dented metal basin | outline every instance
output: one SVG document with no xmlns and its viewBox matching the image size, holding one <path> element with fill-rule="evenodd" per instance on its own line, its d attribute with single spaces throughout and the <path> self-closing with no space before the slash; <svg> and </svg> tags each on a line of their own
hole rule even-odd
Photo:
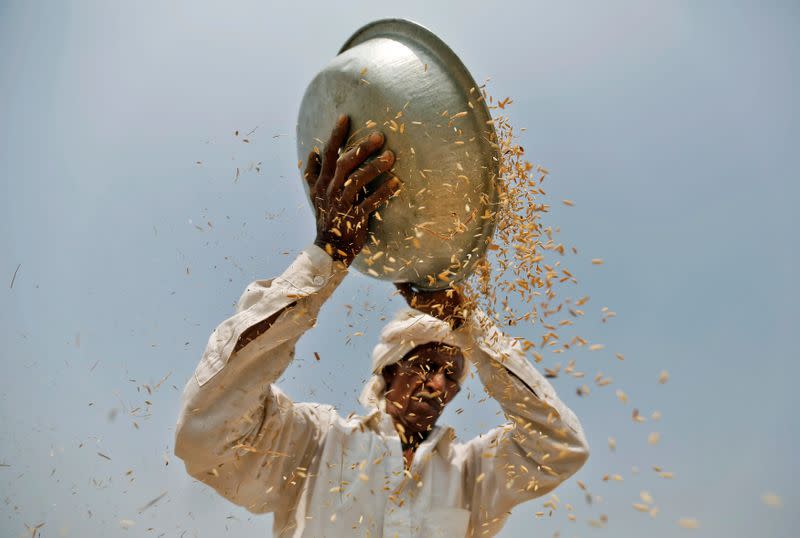
<svg viewBox="0 0 800 538">
<path fill-rule="evenodd" d="M 494 214 L 497 202 L 496 184 L 500 157 L 493 124 L 479 87 L 457 56 L 428 29 L 407 20 L 392 19 L 373 22 L 360 29 L 346 42 L 337 56 L 311 81 L 302 100 L 297 125 L 297 157 L 304 162 L 313 147 L 322 148 L 338 115 L 344 113 L 351 117 L 350 144 L 377 128 L 386 135 L 386 147 L 396 153 L 396 163 L 392 171 L 403 183 L 401 192 L 371 218 L 369 227 L 373 237 L 351 266 L 370 276 L 394 282 L 411 282 L 424 289 L 441 289 L 468 276 L 483 253 L 494 229 Z"/>
</svg>

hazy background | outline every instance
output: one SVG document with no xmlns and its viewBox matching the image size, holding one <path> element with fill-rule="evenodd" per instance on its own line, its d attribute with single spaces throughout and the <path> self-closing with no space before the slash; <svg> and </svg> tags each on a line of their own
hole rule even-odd
<svg viewBox="0 0 800 538">
<path fill-rule="evenodd" d="M 561 502 L 551 517 L 535 518 L 549 496 L 516 508 L 502 536 L 716 537 L 793 537 L 798 527 L 798 372 L 798 198 L 800 19 L 796 2 L 634 2 L 280 2 L 0 2 L 0 161 L 2 212 L 0 243 L 2 370 L 0 381 L 0 536 L 23 536 L 41 522 L 41 536 L 270 536 L 272 516 L 252 516 L 188 477 L 172 452 L 180 392 L 193 371 L 212 329 L 230 313 L 248 282 L 278 275 L 313 237 L 313 225 L 296 169 L 293 131 L 299 102 L 307 83 L 358 26 L 381 17 L 408 17 L 427 25 L 453 47 L 479 82 L 491 76 L 490 93 L 515 100 L 510 113 L 531 159 L 549 168 L 550 223 L 561 227 L 560 239 L 580 251 L 564 261 L 581 281 L 573 296 L 592 295 L 580 334 L 606 349 L 573 355 L 587 379 L 556 378 L 553 385 L 581 419 L 593 449 L 588 465 L 556 492 Z M 345 413 L 354 410 L 381 320 L 402 305 L 389 286 L 353 273 L 324 308 L 317 328 L 305 337 L 281 385 L 294 399 L 332 402 Z M 495 402 L 480 404 L 461 396 L 444 417 L 466 439 L 501 422 Z M 632 508 L 646 490 L 660 511 L 655 519 Z M 696 518 L 700 528 L 686 531 L 676 523 L 681 518 Z M 600 371 L 615 383 L 599 388 L 592 379 Z M 657 476 L 653 464 L 675 474 L 671 481 Z M 573 503 L 577 522 L 568 522 L 564 503 Z M 588 504 L 577 480 L 585 481 L 594 501 Z M 642 425 L 630 419 L 635 407 L 648 419 Z M 763 502 L 765 493 L 779 496 L 781 507 Z M 619 315 L 601 324 L 604 305 Z M 581 399 L 575 389 L 585 382 L 592 393 Z M 650 432 L 661 432 L 659 444 L 647 444 Z M 628 393 L 627 405 L 616 399 L 616 388 Z M 670 372 L 667 384 L 657 383 L 661 370 Z M 157 505 L 139 510 L 165 491 Z M 474 379 L 467 389 L 483 394 Z"/>
</svg>

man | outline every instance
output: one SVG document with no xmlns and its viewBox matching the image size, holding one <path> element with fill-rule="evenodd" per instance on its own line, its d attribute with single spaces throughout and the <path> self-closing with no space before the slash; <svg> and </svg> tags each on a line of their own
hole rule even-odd
<svg viewBox="0 0 800 538">
<path fill-rule="evenodd" d="M 367 162 L 383 145 L 383 135 L 376 132 L 359 142 L 355 148 L 338 155 L 349 130 L 349 119 L 340 117 L 321 156 L 310 154 L 306 171 L 317 220 L 317 238 L 278 279 L 251 282 L 239 301 L 236 314 L 216 327 L 193 377 L 187 383 L 177 427 L 175 453 L 184 460 L 188 473 L 252 513 L 274 512 L 274 535 L 280 537 L 370 536 L 375 537 L 491 536 L 499 533 L 512 506 L 547 493 L 579 469 L 588 457 L 588 448 L 579 422 L 530 363 L 516 341 L 500 333 L 480 312 L 465 313 L 457 290 L 421 293 L 406 284 L 397 287 L 413 308 L 403 312 L 385 328 L 373 353 L 373 374 L 360 399 L 369 411 L 365 416 L 342 417 L 329 405 L 293 402 L 274 384 L 292 360 L 296 341 L 313 326 L 320 308 L 346 275 L 348 266 L 366 243 L 368 217 L 397 191 L 401 183 L 393 177 L 371 191 L 365 188 L 393 166 L 395 156 L 388 150 Z M 452 429 L 435 425 L 445 406 L 455 397 L 468 371 L 467 360 L 473 364 L 488 393 L 499 403 L 510 422 L 466 443 L 455 443 Z"/>
</svg>

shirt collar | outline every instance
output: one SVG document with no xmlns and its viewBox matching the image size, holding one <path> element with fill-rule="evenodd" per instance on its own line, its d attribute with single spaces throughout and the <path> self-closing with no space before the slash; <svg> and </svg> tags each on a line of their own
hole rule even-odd
<svg viewBox="0 0 800 538">
<path fill-rule="evenodd" d="M 381 435 L 387 437 L 400 438 L 395 428 L 393 419 L 389 414 L 377 408 L 373 408 L 371 412 L 362 418 L 363 423 L 368 426 Z M 446 425 L 442 426 L 435 425 L 428 436 L 419 446 L 417 450 L 421 453 L 426 452 L 435 448 L 441 443 L 443 446 L 454 438 L 452 427 Z"/>
</svg>

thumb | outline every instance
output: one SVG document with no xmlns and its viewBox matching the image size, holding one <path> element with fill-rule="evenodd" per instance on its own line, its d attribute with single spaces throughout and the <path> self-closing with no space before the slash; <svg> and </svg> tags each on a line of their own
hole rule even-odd
<svg viewBox="0 0 800 538">
<path fill-rule="evenodd" d="M 411 284 L 407 282 L 402 282 L 394 284 L 397 289 L 404 297 L 408 297 L 409 295 L 413 295 Z"/>
</svg>

